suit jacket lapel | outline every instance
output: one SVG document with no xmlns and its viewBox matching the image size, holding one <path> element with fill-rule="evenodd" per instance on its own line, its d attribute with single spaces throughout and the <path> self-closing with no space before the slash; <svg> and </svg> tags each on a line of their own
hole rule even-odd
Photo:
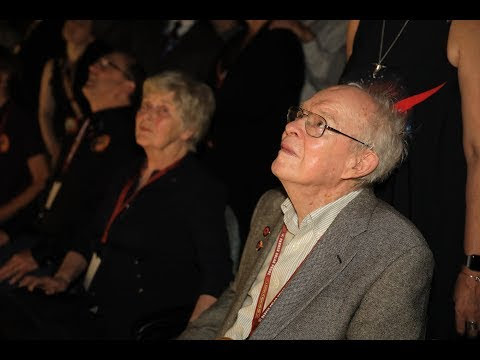
<svg viewBox="0 0 480 360">
<path fill-rule="evenodd" d="M 335 220 L 314 247 L 301 266 L 294 275 L 268 313 L 252 335 L 251 339 L 273 339 L 281 331 L 340 273 L 355 256 L 360 244 L 355 241 L 355 237 L 366 230 L 372 212 L 377 202 L 371 190 L 366 189 L 341 211 Z"/>
<path fill-rule="evenodd" d="M 279 208 L 273 216 L 271 213 L 259 214 L 257 219 L 255 219 L 256 226 L 251 226 L 254 233 L 250 233 L 244 249 L 239 270 L 236 281 L 238 292 L 234 302 L 222 326 L 223 331 L 229 330 L 236 318 L 238 311 L 241 307 L 262 266 L 265 261 L 269 261 L 268 256 L 270 250 L 275 243 L 283 225 L 283 214 Z M 278 208 L 286 197 L 285 196 L 276 194 L 274 202 L 278 202 Z M 263 235 L 264 226 L 269 226 L 271 230 L 267 236 Z M 256 245 L 259 241 L 263 241 L 263 247 L 257 252 Z"/>
</svg>

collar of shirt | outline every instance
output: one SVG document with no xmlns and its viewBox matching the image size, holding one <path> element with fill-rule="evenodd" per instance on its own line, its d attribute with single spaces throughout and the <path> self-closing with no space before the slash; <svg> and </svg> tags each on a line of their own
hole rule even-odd
<svg viewBox="0 0 480 360">
<path fill-rule="evenodd" d="M 298 217 L 292 203 L 288 197 L 285 200 L 281 205 L 282 212 L 284 213 L 284 222 L 289 232 L 296 236 L 299 232 L 304 233 L 310 231 L 314 231 L 314 236 L 318 238 L 320 234 L 323 234 L 330 225 L 341 210 L 364 189 L 359 189 L 351 192 L 338 199 L 315 210 L 310 213 L 305 217 L 300 225 L 298 225 Z"/>
<path fill-rule="evenodd" d="M 168 27 L 167 25 L 166 32 L 167 34 L 172 30 L 175 25 L 176 22 L 180 22 L 180 26 L 177 31 L 178 36 L 180 37 L 184 35 L 194 24 L 196 20 L 169 20 Z"/>
</svg>

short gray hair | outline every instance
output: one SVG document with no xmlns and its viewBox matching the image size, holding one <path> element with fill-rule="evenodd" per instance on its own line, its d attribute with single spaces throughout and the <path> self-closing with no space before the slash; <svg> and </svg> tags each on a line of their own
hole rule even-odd
<svg viewBox="0 0 480 360">
<path fill-rule="evenodd" d="M 396 167 L 400 165 L 407 155 L 407 140 L 406 121 L 407 117 L 405 113 L 400 113 L 394 106 L 400 95 L 400 89 L 392 83 L 383 82 L 365 84 L 353 83 L 346 84 L 352 86 L 356 86 L 369 95 L 372 99 L 376 106 L 376 111 L 366 120 L 367 124 L 363 130 L 362 139 L 373 146 L 373 151 L 377 154 L 379 161 L 377 168 L 371 173 L 360 179 L 361 185 L 377 183 L 386 179 Z"/>
<path fill-rule="evenodd" d="M 192 130 L 194 133 L 189 142 L 189 149 L 195 151 L 197 144 L 205 135 L 209 129 L 211 118 L 215 109 L 215 100 L 212 89 L 207 85 L 192 78 L 184 73 L 176 71 L 166 71 L 145 79 L 143 87 L 143 96 L 153 93 L 164 92 L 173 92 L 173 99 L 185 128 Z"/>
</svg>

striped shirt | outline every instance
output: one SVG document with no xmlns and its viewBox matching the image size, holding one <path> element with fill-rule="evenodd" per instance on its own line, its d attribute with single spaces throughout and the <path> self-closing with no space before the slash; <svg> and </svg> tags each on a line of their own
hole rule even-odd
<svg viewBox="0 0 480 360">
<path fill-rule="evenodd" d="M 282 249 L 280 255 L 271 275 L 271 279 L 264 307 L 267 307 L 307 256 L 320 238 L 328 228 L 342 209 L 362 191 L 361 189 L 349 193 L 333 202 L 313 211 L 307 215 L 299 226 L 297 215 L 289 198 L 284 201 L 281 206 L 287 231 Z M 224 336 L 237 340 L 242 340 L 247 338 L 251 330 L 253 317 L 257 303 L 259 294 L 261 290 L 268 267 L 275 251 L 275 243 L 271 249 L 239 312 L 236 321 L 230 329 L 226 332 Z"/>
</svg>

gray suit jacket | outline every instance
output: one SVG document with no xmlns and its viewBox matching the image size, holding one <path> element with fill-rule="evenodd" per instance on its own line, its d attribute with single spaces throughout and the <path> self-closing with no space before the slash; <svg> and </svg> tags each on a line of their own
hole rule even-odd
<svg viewBox="0 0 480 360">
<path fill-rule="evenodd" d="M 427 304 L 434 262 L 432 254 L 422 236 L 412 223 L 387 204 L 376 198 L 370 189 L 365 189 L 342 210 L 327 230 L 249 339 L 423 339 Z M 286 196 L 278 190 L 271 190 L 264 194 L 258 203 L 252 218 L 251 227 L 235 280 L 214 305 L 188 326 L 178 339 L 211 339 L 223 335 L 233 324 L 245 298 L 280 231 L 283 223 L 283 214 L 280 207 Z M 256 243 L 262 239 L 265 245 L 260 251 L 256 251 Z M 265 225 L 272 229 L 270 236 L 263 237 Z"/>
</svg>

